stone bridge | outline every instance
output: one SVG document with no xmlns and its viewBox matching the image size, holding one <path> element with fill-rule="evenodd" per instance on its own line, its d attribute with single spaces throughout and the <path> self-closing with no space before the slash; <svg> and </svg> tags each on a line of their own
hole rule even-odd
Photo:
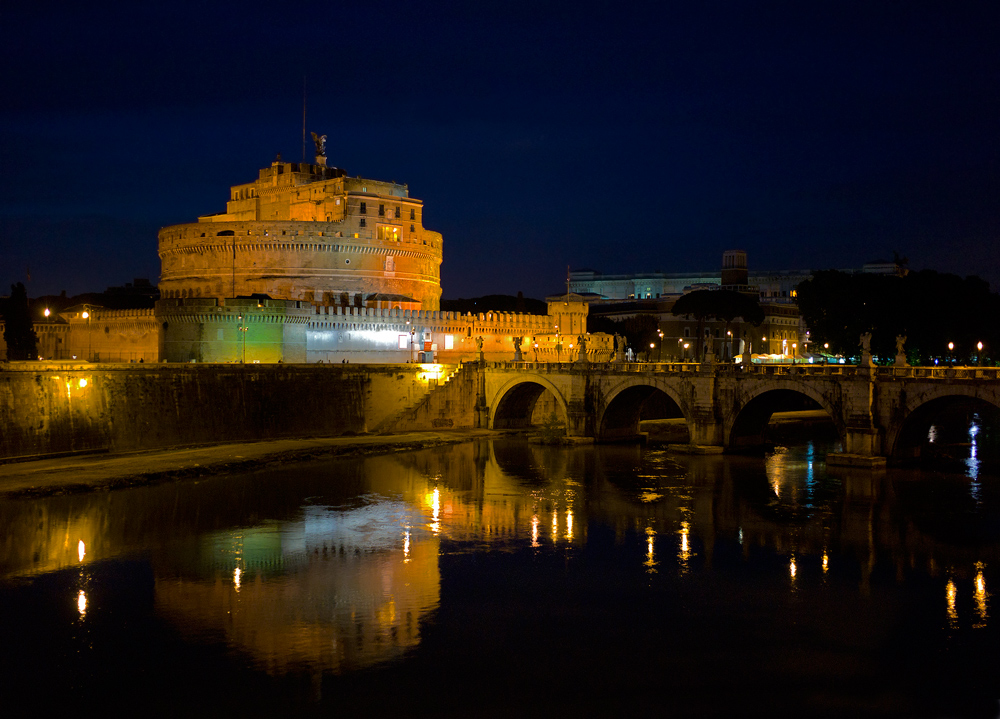
<svg viewBox="0 0 1000 719">
<path fill-rule="evenodd" d="M 830 461 L 876 467 L 888 457 L 898 458 L 917 455 L 936 416 L 956 403 L 987 412 L 1000 409 L 1000 381 L 997 368 L 893 367 L 866 367 L 835 365 L 755 365 L 744 368 L 729 364 L 659 363 L 549 363 L 513 362 L 483 364 L 481 370 L 478 425 L 496 429 L 524 427 L 539 423 L 538 404 L 542 397 L 565 423 L 568 435 L 610 441 L 638 437 L 642 406 L 655 395 L 687 423 L 691 446 L 724 451 L 762 443 L 772 412 L 818 406 L 827 412 L 841 438 L 843 451 Z"/>
</svg>

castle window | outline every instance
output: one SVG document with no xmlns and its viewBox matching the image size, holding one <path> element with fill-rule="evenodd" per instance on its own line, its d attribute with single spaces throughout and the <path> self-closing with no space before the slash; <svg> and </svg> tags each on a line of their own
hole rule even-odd
<svg viewBox="0 0 1000 719">
<path fill-rule="evenodd" d="M 360 202 L 360 206 L 359 211 L 360 214 L 366 214 L 366 202 Z"/>
<path fill-rule="evenodd" d="M 361 227 L 365 227 L 366 225 L 366 219 L 361 217 L 359 225 Z"/>
<path fill-rule="evenodd" d="M 414 232 L 415 231 L 415 227 L 412 223 L 410 226 L 410 232 Z"/>
<path fill-rule="evenodd" d="M 411 208 L 410 211 L 410 220 L 415 220 L 415 209 Z"/>
<path fill-rule="evenodd" d="M 385 208 L 384 204 L 380 204 L 378 213 L 380 217 L 386 216 L 385 215 Z"/>
<path fill-rule="evenodd" d="M 402 215 L 401 214 L 401 208 L 398 206 L 396 206 L 394 212 L 394 216 L 396 219 L 400 219 Z"/>
</svg>

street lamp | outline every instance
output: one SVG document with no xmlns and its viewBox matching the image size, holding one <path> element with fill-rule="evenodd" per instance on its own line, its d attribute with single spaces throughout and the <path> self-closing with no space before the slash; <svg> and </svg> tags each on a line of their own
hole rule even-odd
<svg viewBox="0 0 1000 719">
<path fill-rule="evenodd" d="M 982 361 L 983 341 L 979 341 L 977 344 L 977 364 L 982 367 Z"/>
<path fill-rule="evenodd" d="M 948 345 L 949 353 L 949 361 L 952 366 L 954 366 L 954 357 L 953 353 L 954 347 L 954 343 L 949 341 Z"/>
<path fill-rule="evenodd" d="M 240 334 L 241 350 L 241 363 L 245 363 L 245 351 L 246 333 L 248 329 L 244 321 L 243 315 L 239 313 L 238 318 L 239 323 L 238 330 Z"/>
<path fill-rule="evenodd" d="M 656 344 L 651 342 L 649 346 L 650 348 L 649 356 L 648 361 L 652 362 L 652 351 L 655 345 Z"/>
<path fill-rule="evenodd" d="M 88 339 L 88 349 L 87 360 L 88 362 L 92 361 L 92 338 L 91 325 L 89 307 L 87 307 L 81 314 L 81 318 L 87 320 L 88 333 L 87 331 Z"/>
<path fill-rule="evenodd" d="M 658 361 L 662 363 L 662 344 L 663 334 L 662 330 L 658 330 L 659 341 L 658 356 Z"/>
</svg>

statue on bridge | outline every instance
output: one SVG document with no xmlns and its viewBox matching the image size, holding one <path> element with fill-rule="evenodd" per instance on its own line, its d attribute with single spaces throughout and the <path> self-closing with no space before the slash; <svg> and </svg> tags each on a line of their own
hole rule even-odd
<svg viewBox="0 0 1000 719">
<path fill-rule="evenodd" d="M 523 361 L 521 346 L 523 342 L 523 336 L 515 336 L 513 340 L 515 352 L 514 353 L 514 361 L 519 362 Z"/>
<path fill-rule="evenodd" d="M 871 367 L 872 365 L 871 349 L 870 345 L 872 336 L 871 332 L 864 332 L 860 337 L 859 345 L 862 349 L 862 353 L 860 362 L 860 366 L 865 367 Z"/>
<path fill-rule="evenodd" d="M 904 367 L 908 366 L 904 347 L 907 337 L 904 335 L 897 335 L 895 340 L 896 342 L 896 349 L 895 366 L 900 367 Z"/>
<path fill-rule="evenodd" d="M 484 343 L 482 335 L 476 338 L 476 344 L 479 356 L 479 360 L 480 362 L 484 361 L 483 345 Z"/>
<path fill-rule="evenodd" d="M 586 339 L 584 335 L 580 335 L 577 339 L 579 353 L 575 364 L 586 364 L 588 363 L 586 343 Z"/>
<path fill-rule="evenodd" d="M 612 362 L 622 362 L 624 358 L 623 356 L 624 344 L 624 338 L 620 335 L 616 333 L 614 336 L 614 351 L 612 357 Z"/>
</svg>

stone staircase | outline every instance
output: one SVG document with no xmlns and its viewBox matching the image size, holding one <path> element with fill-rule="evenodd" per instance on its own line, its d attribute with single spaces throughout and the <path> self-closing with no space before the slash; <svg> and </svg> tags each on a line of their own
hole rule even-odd
<svg viewBox="0 0 1000 719">
<path fill-rule="evenodd" d="M 474 409 L 476 398 L 476 384 L 478 377 L 478 363 L 468 362 L 459 366 L 446 376 L 438 380 L 436 385 L 430 385 L 426 393 L 410 405 L 384 420 L 370 431 L 374 434 L 387 434 L 395 432 L 453 428 L 474 426 Z"/>
</svg>

